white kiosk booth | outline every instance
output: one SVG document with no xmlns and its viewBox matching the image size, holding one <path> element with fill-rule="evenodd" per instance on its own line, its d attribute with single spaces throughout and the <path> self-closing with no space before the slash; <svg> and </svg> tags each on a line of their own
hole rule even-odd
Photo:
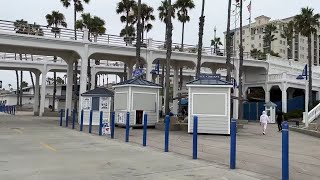
<svg viewBox="0 0 320 180">
<path fill-rule="evenodd" d="M 82 94 L 81 95 L 82 101 L 81 108 L 83 111 L 83 125 L 89 125 L 90 113 L 91 109 L 93 112 L 92 121 L 92 125 L 99 125 L 100 123 L 100 111 L 103 111 L 103 121 L 108 122 L 110 122 L 111 113 L 113 110 L 113 98 L 114 94 L 113 91 L 109 90 L 105 88 L 96 88 L 94 89 L 86 92 Z M 80 118 L 79 120 L 78 119 L 80 125 Z"/>
<path fill-rule="evenodd" d="M 126 123 L 126 115 L 128 111 L 130 114 L 130 126 L 143 126 L 143 116 L 146 112 L 148 116 L 148 126 L 154 126 L 159 120 L 159 91 L 161 87 L 160 85 L 145 80 L 140 77 L 136 78 L 121 82 L 113 86 L 115 90 L 114 104 L 115 106 L 114 110 L 115 112 L 115 124 L 119 126 L 124 126 Z"/>
<path fill-rule="evenodd" d="M 201 74 L 199 79 L 187 83 L 189 93 L 188 104 L 188 133 L 193 133 L 193 117 L 198 115 L 198 133 L 213 134 L 217 134 L 230 135 L 230 103 L 232 83 L 225 81 L 221 79 L 221 75 L 217 74 L 212 75 L 205 74 Z"/>
<path fill-rule="evenodd" d="M 276 104 L 271 102 L 266 102 L 264 106 L 265 106 L 265 110 L 269 118 L 271 124 L 272 123 L 276 123 L 276 109 L 277 105 Z"/>
</svg>

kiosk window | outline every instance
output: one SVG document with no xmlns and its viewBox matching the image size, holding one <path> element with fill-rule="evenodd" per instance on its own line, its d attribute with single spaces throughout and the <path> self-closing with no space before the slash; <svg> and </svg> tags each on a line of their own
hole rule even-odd
<svg viewBox="0 0 320 180">
<path fill-rule="evenodd" d="M 99 111 L 99 97 L 92 97 L 92 110 L 95 111 Z"/>
</svg>

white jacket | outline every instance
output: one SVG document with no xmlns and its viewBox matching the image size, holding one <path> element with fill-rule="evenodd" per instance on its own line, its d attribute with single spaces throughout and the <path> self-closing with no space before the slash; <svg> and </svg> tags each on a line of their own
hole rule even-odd
<svg viewBox="0 0 320 180">
<path fill-rule="evenodd" d="M 267 112 L 263 111 L 261 116 L 260 117 L 260 122 L 263 123 L 268 123 L 269 122 L 269 118 L 266 113 Z"/>
</svg>

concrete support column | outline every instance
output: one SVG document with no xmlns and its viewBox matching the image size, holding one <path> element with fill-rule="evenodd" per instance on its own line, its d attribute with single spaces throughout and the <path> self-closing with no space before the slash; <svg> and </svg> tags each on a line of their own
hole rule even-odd
<svg viewBox="0 0 320 180">
<path fill-rule="evenodd" d="M 33 111 L 35 116 L 38 115 L 39 115 L 39 105 L 40 89 L 40 73 L 38 72 L 36 73 L 35 74 L 35 79 L 36 77 L 35 85 L 34 100 L 34 104 Z"/>
<path fill-rule="evenodd" d="M 131 79 L 132 79 L 133 68 L 133 64 L 129 64 L 128 62 L 127 66 L 128 70 L 127 72 L 127 76 L 128 80 Z"/>
<path fill-rule="evenodd" d="M 96 79 L 96 69 L 95 64 L 93 67 L 92 65 L 91 72 L 91 89 L 89 90 L 93 90 L 95 88 L 96 84 L 95 77 Z"/>
<path fill-rule="evenodd" d="M 178 96 L 178 84 L 179 78 L 178 79 L 179 74 L 178 76 L 179 70 L 179 66 L 174 66 L 174 70 L 173 85 L 173 96 L 174 98 Z M 178 100 L 176 99 L 177 100 L 173 100 L 173 111 L 172 109 L 173 114 L 177 115 L 179 106 L 178 105 Z"/>
<path fill-rule="evenodd" d="M 45 63 L 44 66 L 42 73 L 41 91 L 40 104 L 39 116 L 43 116 L 45 105 L 46 88 L 46 82 L 47 70 L 47 66 Z"/>
<path fill-rule="evenodd" d="M 288 84 L 284 83 L 281 85 L 282 97 L 282 112 L 287 113 L 287 85 Z"/>
<path fill-rule="evenodd" d="M 66 98 L 65 113 L 68 108 L 70 113 L 72 109 L 72 98 L 73 82 L 73 65 L 72 63 L 68 63 L 67 68 L 67 81 L 66 94 Z"/>
<path fill-rule="evenodd" d="M 149 63 L 148 61 L 146 72 L 146 80 L 149 81 L 153 82 L 153 80 L 151 72 L 153 68 L 153 65 L 151 61 Z"/>
<path fill-rule="evenodd" d="M 80 79 L 80 83 L 79 100 L 79 106 L 78 111 L 80 112 L 81 110 L 82 99 L 81 98 L 81 94 L 87 91 L 87 75 L 88 59 L 88 44 L 86 44 L 84 48 L 84 50 L 81 56 L 81 64 Z M 80 113 L 78 114 L 80 115 Z"/>
<path fill-rule="evenodd" d="M 270 87 L 267 83 L 264 88 L 263 86 L 265 93 L 265 100 L 266 104 L 268 102 L 270 102 Z"/>
</svg>

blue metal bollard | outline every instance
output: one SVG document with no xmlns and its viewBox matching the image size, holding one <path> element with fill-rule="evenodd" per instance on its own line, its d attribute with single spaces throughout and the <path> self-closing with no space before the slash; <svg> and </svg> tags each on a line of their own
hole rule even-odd
<svg viewBox="0 0 320 180">
<path fill-rule="evenodd" d="M 194 116 L 193 129 L 193 159 L 197 159 L 197 153 L 198 147 L 197 149 L 198 145 L 197 147 L 198 143 L 198 117 L 196 116 Z"/>
<path fill-rule="evenodd" d="M 60 112 L 60 126 L 62 126 L 63 116 L 63 109 L 61 109 Z"/>
<path fill-rule="evenodd" d="M 69 113 L 69 109 L 67 109 L 66 114 L 66 122 L 65 126 L 68 127 Z"/>
<path fill-rule="evenodd" d="M 231 138 L 230 143 L 230 169 L 235 169 L 236 167 L 236 137 L 237 121 L 236 119 L 232 119 L 231 121 L 231 125 L 230 138 Z"/>
<path fill-rule="evenodd" d="M 100 117 L 99 130 L 99 136 L 103 135 L 102 134 L 102 127 L 103 115 L 103 111 L 100 111 Z"/>
<path fill-rule="evenodd" d="M 93 112 L 94 111 L 90 110 L 90 115 L 89 119 L 90 117 L 89 122 L 89 133 L 92 133 L 92 124 Z"/>
<path fill-rule="evenodd" d="M 170 116 L 168 115 L 166 115 L 165 120 L 165 142 L 164 151 L 167 152 L 169 151 L 169 136 L 170 120 Z"/>
<path fill-rule="evenodd" d="M 289 180 L 289 132 L 288 123 L 286 120 L 284 123 L 283 121 L 282 128 L 283 128 L 282 131 L 282 180 Z"/>
<path fill-rule="evenodd" d="M 111 117 L 111 130 L 110 128 L 111 132 L 111 139 L 114 139 L 114 134 L 115 124 L 114 119 L 115 121 L 115 112 L 112 112 Z"/>
<path fill-rule="evenodd" d="M 130 122 L 130 114 L 131 113 L 127 112 L 126 121 L 126 131 L 125 138 L 125 142 L 129 142 L 129 136 Z"/>
<path fill-rule="evenodd" d="M 74 108 L 73 112 L 72 121 L 72 129 L 75 129 L 75 119 L 76 115 L 76 111 Z"/>
<path fill-rule="evenodd" d="M 143 146 L 146 146 L 147 136 L 147 115 L 145 112 L 144 116 L 143 131 Z"/>
<path fill-rule="evenodd" d="M 81 110 L 80 123 L 80 131 L 83 131 L 83 118 L 84 112 L 85 111 Z"/>
</svg>

